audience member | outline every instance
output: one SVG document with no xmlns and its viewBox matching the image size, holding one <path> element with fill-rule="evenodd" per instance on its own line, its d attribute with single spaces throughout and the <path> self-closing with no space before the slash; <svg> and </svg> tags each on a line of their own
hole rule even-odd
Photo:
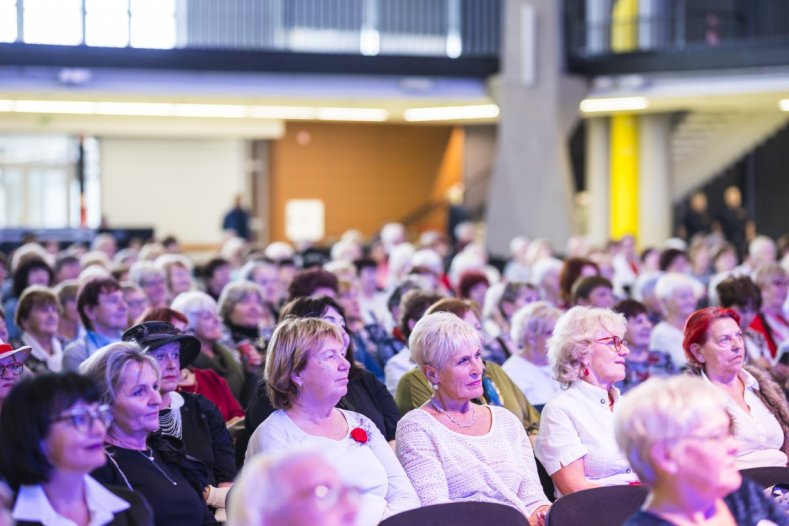
<svg viewBox="0 0 789 526">
<path fill-rule="evenodd" d="M 576 281 L 572 288 L 571 299 L 573 305 L 578 305 L 599 308 L 605 308 L 609 309 L 613 307 L 616 301 L 613 290 L 613 283 L 608 279 L 601 276 L 589 276 L 580 278 Z"/>
<path fill-rule="evenodd" d="M 740 316 L 740 326 L 743 336 L 746 353 L 746 360 L 766 370 L 771 368 L 773 359 L 768 347 L 766 339 L 762 333 L 756 331 L 750 327 L 762 305 L 762 299 L 759 287 L 748 276 L 741 276 L 727 278 L 718 284 L 716 288 L 718 299 L 721 307 L 733 309 Z"/>
<path fill-rule="evenodd" d="M 6 343 L 0 337 L 0 411 L 4 402 L 10 392 L 21 380 L 24 369 L 24 362 L 29 356 L 32 349 L 28 346 L 24 346 L 16 348 L 10 344 Z"/>
<path fill-rule="evenodd" d="M 226 259 L 219 257 L 214 257 L 207 262 L 202 268 L 200 274 L 203 281 L 204 291 L 217 301 L 219 301 L 220 296 L 225 288 L 231 282 L 231 268 L 230 264 Z"/>
<path fill-rule="evenodd" d="M 80 286 L 78 281 L 74 280 L 68 280 L 59 283 L 53 290 L 58 298 L 60 314 L 59 324 L 57 334 L 59 340 L 64 347 L 70 342 L 84 335 L 84 328 L 80 319 L 77 307 L 77 294 Z"/>
<path fill-rule="evenodd" d="M 57 337 L 60 313 L 58 299 L 52 289 L 39 285 L 32 285 L 27 287 L 20 297 L 16 312 L 16 326 L 22 330 L 20 339 L 21 343 L 32 348 L 31 356 L 27 359 L 26 366 L 35 374 L 42 374 L 48 372 L 60 372 L 62 368 L 63 353 L 61 344 Z"/>
<path fill-rule="evenodd" d="M 265 370 L 267 390 L 272 404 L 277 410 L 262 423 L 251 437 L 247 451 L 247 460 L 259 452 L 291 451 L 295 447 L 312 445 L 318 447 L 332 459 L 345 480 L 353 481 L 362 489 L 358 526 L 373 526 L 388 516 L 419 506 L 419 501 L 409 480 L 383 435 L 373 423 L 361 414 L 335 407 L 348 390 L 350 363 L 345 357 L 346 337 L 337 325 L 314 318 L 286 319 L 277 327 L 270 343 Z"/>
<path fill-rule="evenodd" d="M 471 401 L 483 395 L 483 369 L 481 342 L 474 328 L 452 313 L 440 312 L 424 316 L 415 326 L 408 343 L 415 360 L 435 391 L 427 404 L 405 415 L 397 428 L 397 455 L 416 490 L 423 506 L 447 502 L 468 501 L 494 502 L 514 507 L 523 513 L 532 525 L 542 525 L 549 503 L 542 490 L 530 442 L 519 420 L 506 409 L 493 405 L 479 406 Z"/>
<path fill-rule="evenodd" d="M 141 288 L 145 295 L 150 307 L 164 307 L 168 305 L 169 297 L 165 273 L 152 261 L 140 260 L 130 267 L 129 274 L 129 280 Z"/>
<path fill-rule="evenodd" d="M 771 356 L 774 360 L 780 358 L 784 351 L 789 351 L 789 320 L 783 310 L 789 291 L 789 275 L 777 262 L 758 267 L 754 275 L 754 281 L 761 291 L 762 305 L 760 310 L 750 325 L 752 329 L 761 334 L 766 340 Z"/>
<path fill-rule="evenodd" d="M 615 419 L 615 431 L 618 444 L 640 479 L 649 486 L 650 492 L 643 507 L 625 522 L 625 526 L 665 526 L 690 524 L 789 525 L 789 517 L 767 498 L 759 485 L 740 476 L 734 461 L 737 443 L 732 438 L 732 422 L 724 396 L 708 384 L 698 379 L 681 376 L 669 379 L 652 379 L 632 391 L 622 402 Z"/>
<path fill-rule="evenodd" d="M 618 450 L 614 436 L 613 413 L 621 395 L 615 385 L 625 378 L 625 361 L 629 351 L 623 341 L 626 330 L 626 321 L 623 315 L 608 310 L 577 306 L 571 309 L 560 318 L 549 341 L 548 357 L 557 380 L 568 388 L 565 392 L 547 403 L 542 411 L 540 428 L 536 442 L 535 453 L 554 482 L 557 497 L 585 489 L 602 486 L 634 483 L 637 479 L 627 461 Z"/>
<path fill-rule="evenodd" d="M 789 405 L 781 388 L 772 381 L 768 373 L 756 367 L 744 365 L 745 353 L 738 315 L 734 310 L 710 307 L 695 312 L 688 318 L 685 328 L 683 344 L 692 371 L 726 394 L 726 407 L 734 425 L 734 437 L 737 443 L 737 465 L 739 469 L 769 466 L 787 466 L 787 453 L 789 449 Z"/>
<path fill-rule="evenodd" d="M 698 301 L 697 291 L 698 281 L 684 274 L 674 273 L 668 273 L 659 278 L 655 286 L 655 294 L 661 305 L 664 319 L 655 325 L 650 338 L 649 349 L 667 353 L 675 365 L 681 368 L 688 364 L 682 346 L 682 333 L 686 319 L 696 309 Z"/>
</svg>

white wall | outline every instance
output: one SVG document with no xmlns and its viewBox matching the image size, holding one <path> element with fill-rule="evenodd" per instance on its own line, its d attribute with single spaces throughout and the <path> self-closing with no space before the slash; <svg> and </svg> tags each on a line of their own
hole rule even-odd
<svg viewBox="0 0 789 526">
<path fill-rule="evenodd" d="M 153 226 L 158 238 L 173 234 L 183 243 L 216 243 L 222 238 L 221 224 L 224 213 L 232 206 L 234 196 L 240 193 L 245 196 L 245 203 L 249 203 L 245 172 L 247 149 L 247 140 L 156 139 L 102 138 L 101 143 L 102 212 L 111 227 Z"/>
</svg>

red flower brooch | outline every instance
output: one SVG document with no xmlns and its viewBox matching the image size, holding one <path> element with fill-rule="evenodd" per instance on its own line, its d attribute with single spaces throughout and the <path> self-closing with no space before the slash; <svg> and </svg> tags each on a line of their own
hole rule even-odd
<svg viewBox="0 0 789 526">
<path fill-rule="evenodd" d="M 352 429 L 350 433 L 351 438 L 360 444 L 364 444 L 368 442 L 369 438 L 368 434 L 365 430 L 360 427 L 355 427 L 357 428 Z"/>
</svg>

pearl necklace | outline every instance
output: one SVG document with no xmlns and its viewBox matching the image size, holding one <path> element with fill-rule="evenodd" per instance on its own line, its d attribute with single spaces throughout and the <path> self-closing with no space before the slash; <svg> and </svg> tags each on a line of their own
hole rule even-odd
<svg viewBox="0 0 789 526">
<path fill-rule="evenodd" d="M 435 410 L 439 413 L 446 416 L 450 421 L 460 428 L 468 428 L 474 425 L 477 416 L 475 408 L 473 402 L 471 405 L 471 410 L 472 414 L 470 420 L 466 423 L 462 423 L 458 421 L 448 412 L 439 406 L 437 401 L 434 396 L 430 401 Z"/>
</svg>

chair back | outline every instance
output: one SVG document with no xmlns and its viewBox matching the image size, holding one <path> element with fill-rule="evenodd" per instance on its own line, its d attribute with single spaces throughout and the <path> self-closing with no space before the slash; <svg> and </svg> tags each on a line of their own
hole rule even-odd
<svg viewBox="0 0 789 526">
<path fill-rule="evenodd" d="M 627 518 L 639 510 L 646 498 L 649 491 L 646 486 L 612 486 L 583 490 L 559 498 L 550 509 L 546 522 L 546 526 L 621 526 Z"/>
<path fill-rule="evenodd" d="M 482 502 L 454 502 L 427 506 L 403 512 L 389 517 L 380 523 L 379 526 L 478 526 L 485 525 L 508 526 L 529 526 L 528 519 L 515 508 L 501 504 Z"/>
<path fill-rule="evenodd" d="M 740 470 L 741 475 L 744 477 L 752 480 L 765 488 L 779 484 L 789 484 L 789 467 L 759 467 Z"/>
</svg>

